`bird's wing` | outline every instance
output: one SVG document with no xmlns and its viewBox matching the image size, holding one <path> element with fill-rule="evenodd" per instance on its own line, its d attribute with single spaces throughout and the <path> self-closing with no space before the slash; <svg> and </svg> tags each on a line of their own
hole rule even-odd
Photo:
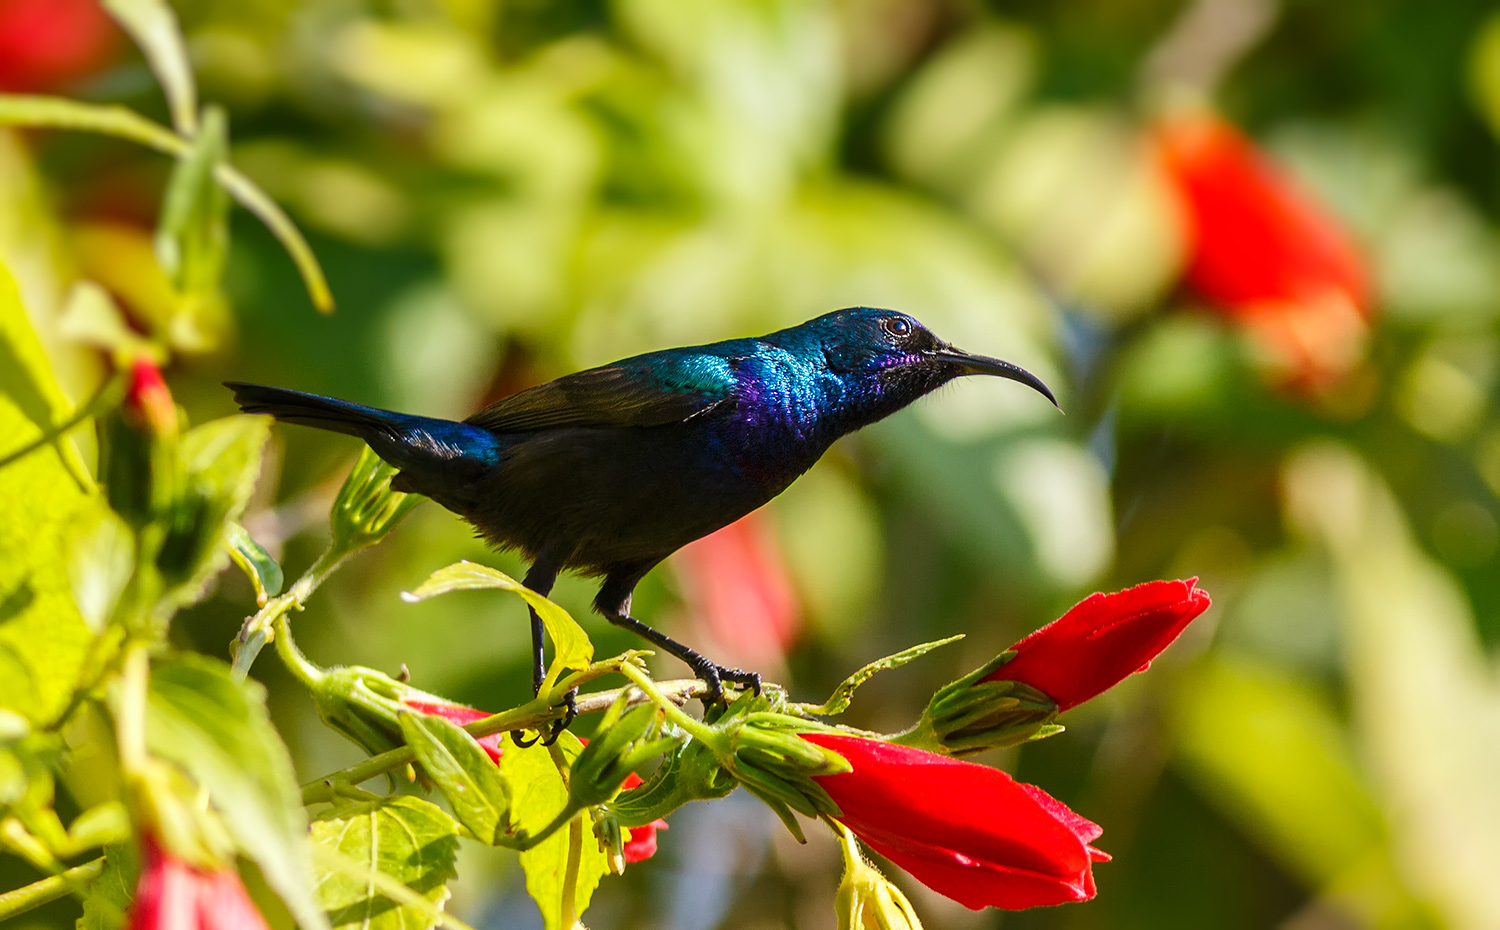
<svg viewBox="0 0 1500 930">
<path fill-rule="evenodd" d="M 716 407 L 732 397 L 737 384 L 731 358 L 702 354 L 675 356 L 655 353 L 607 366 L 586 370 L 523 391 L 501 400 L 468 418 L 466 422 L 499 433 L 531 432 L 561 427 L 649 427 L 684 421 Z"/>
</svg>

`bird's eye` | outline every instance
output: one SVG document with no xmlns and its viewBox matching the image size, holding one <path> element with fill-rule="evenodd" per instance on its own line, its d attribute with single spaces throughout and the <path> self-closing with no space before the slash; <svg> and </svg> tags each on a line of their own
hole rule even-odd
<svg viewBox="0 0 1500 930">
<path fill-rule="evenodd" d="M 890 334 L 899 338 L 903 338 L 909 335 L 912 330 L 912 325 L 907 319 L 900 317 L 893 317 L 883 320 L 883 328 Z"/>
</svg>

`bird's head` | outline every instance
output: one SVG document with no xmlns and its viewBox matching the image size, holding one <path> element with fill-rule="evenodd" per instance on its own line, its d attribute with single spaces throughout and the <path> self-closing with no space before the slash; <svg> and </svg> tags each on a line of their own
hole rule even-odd
<svg viewBox="0 0 1500 930">
<path fill-rule="evenodd" d="M 916 319 L 901 312 L 876 308 L 858 307 L 832 312 L 784 333 L 802 330 L 801 338 L 820 346 L 829 370 L 881 396 L 896 409 L 957 378 L 969 375 L 992 375 L 1016 381 L 1031 387 L 1056 405 L 1054 395 L 1040 379 L 1019 366 L 1003 360 L 968 353 L 939 338 Z"/>
</svg>

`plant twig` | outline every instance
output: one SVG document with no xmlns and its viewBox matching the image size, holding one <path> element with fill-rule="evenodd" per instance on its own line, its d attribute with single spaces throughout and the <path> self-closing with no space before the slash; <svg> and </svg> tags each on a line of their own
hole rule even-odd
<svg viewBox="0 0 1500 930">
<path fill-rule="evenodd" d="M 100 876 L 105 868 L 105 857 L 100 857 L 55 875 L 49 876 L 20 888 L 0 894 L 0 923 L 77 891 Z"/>
</svg>

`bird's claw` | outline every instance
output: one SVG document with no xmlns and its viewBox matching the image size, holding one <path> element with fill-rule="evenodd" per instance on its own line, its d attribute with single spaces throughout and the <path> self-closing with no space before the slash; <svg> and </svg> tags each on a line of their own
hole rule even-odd
<svg viewBox="0 0 1500 930">
<path fill-rule="evenodd" d="M 512 742 L 519 748 L 528 748 L 539 743 L 545 747 L 553 745 L 578 715 L 577 698 L 577 688 L 566 693 L 563 700 L 565 711 L 564 716 L 553 724 L 549 730 L 538 730 L 537 736 L 528 740 L 523 736 L 524 730 L 511 731 Z"/>
<path fill-rule="evenodd" d="M 710 662 L 705 662 L 694 669 L 698 677 L 708 685 L 708 691 L 703 698 L 705 705 L 725 702 L 723 682 L 727 681 L 749 687 L 757 697 L 761 692 L 761 674 L 723 666 Z"/>
</svg>

